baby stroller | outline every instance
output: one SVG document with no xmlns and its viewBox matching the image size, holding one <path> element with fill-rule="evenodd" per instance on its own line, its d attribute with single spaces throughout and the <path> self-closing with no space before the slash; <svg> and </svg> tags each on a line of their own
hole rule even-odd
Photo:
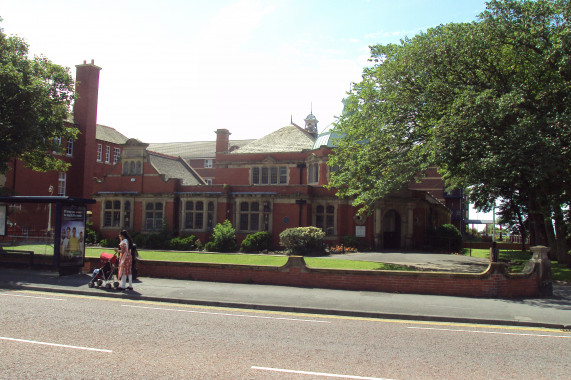
<svg viewBox="0 0 571 380">
<path fill-rule="evenodd" d="M 117 273 L 117 263 L 118 259 L 117 254 L 112 254 L 104 252 L 100 256 L 101 267 L 93 271 L 92 277 L 88 285 L 89 288 L 105 286 L 105 288 L 110 289 L 111 287 L 111 283 L 113 283 L 113 286 L 116 290 L 119 286 L 119 281 L 113 281 L 114 277 Z"/>
</svg>

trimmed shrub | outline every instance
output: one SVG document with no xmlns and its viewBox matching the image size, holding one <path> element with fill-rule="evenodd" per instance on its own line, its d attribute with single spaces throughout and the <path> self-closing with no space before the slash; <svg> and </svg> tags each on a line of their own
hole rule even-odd
<svg viewBox="0 0 571 380">
<path fill-rule="evenodd" d="M 100 244 L 102 247 L 111 248 L 116 248 L 118 247 L 120 242 L 118 237 L 114 237 L 112 238 L 105 238 L 101 240 L 100 239 Z"/>
<path fill-rule="evenodd" d="M 451 224 L 445 224 L 440 226 L 437 230 L 433 232 L 432 240 L 432 244 L 433 248 L 443 250 L 450 252 L 459 252 L 462 247 L 462 236 L 460 232 L 457 227 Z"/>
<path fill-rule="evenodd" d="M 196 244 L 195 246 L 196 238 L 193 234 L 188 236 L 181 236 L 173 238 L 169 241 L 169 249 L 173 250 L 182 251 L 190 251 L 196 249 Z"/>
<path fill-rule="evenodd" d="M 360 243 L 358 238 L 354 235 L 347 235 L 342 237 L 342 242 L 345 247 L 349 247 L 358 248 Z"/>
<path fill-rule="evenodd" d="M 225 220 L 223 224 L 219 223 L 214 227 L 212 237 L 212 241 L 207 243 L 205 246 L 205 250 L 213 252 L 234 252 L 238 250 L 238 245 L 236 241 L 236 235 L 235 230 L 229 220 Z"/>
<path fill-rule="evenodd" d="M 297 227 L 287 229 L 280 233 L 280 239 L 281 245 L 283 245 L 290 254 L 295 254 L 311 256 L 318 256 L 326 254 L 323 240 L 325 235 L 325 234 L 320 228 L 314 227 Z"/>
<path fill-rule="evenodd" d="M 266 250 L 271 250 L 273 246 L 272 241 L 272 236 L 266 231 L 262 231 L 256 233 L 247 235 L 245 239 L 242 241 L 240 249 L 241 252 L 260 252 Z"/>
</svg>

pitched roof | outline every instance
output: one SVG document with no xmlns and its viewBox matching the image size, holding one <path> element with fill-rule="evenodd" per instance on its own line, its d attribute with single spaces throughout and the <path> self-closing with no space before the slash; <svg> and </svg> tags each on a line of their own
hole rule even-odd
<svg viewBox="0 0 571 380">
<path fill-rule="evenodd" d="M 328 131 L 320 134 L 315 141 L 313 147 L 313 149 L 318 149 L 323 146 L 332 147 L 338 146 L 336 140 L 343 138 L 344 135 L 342 135 L 336 132 L 332 131 Z"/>
<path fill-rule="evenodd" d="M 298 126 L 294 125 L 290 125 L 281 128 L 232 152 L 232 154 L 255 153 L 267 153 L 290 152 L 300 152 L 307 149 L 312 149 L 315 139 L 315 138 Z"/>
<path fill-rule="evenodd" d="M 183 159 L 208 158 L 215 158 L 216 154 L 216 141 L 200 141 L 196 142 L 183 142 L 161 143 L 150 143 L 148 149 L 150 151 L 177 157 L 182 157 Z M 230 147 L 241 147 L 255 140 L 230 140 Z"/>
<path fill-rule="evenodd" d="M 120 145 L 124 144 L 128 139 L 128 138 L 113 128 L 99 124 L 96 124 L 96 140 L 104 141 L 107 142 Z"/>
<path fill-rule="evenodd" d="M 149 159 L 152 166 L 156 169 L 159 174 L 163 174 L 167 180 L 173 178 L 181 179 L 183 185 L 204 185 L 205 181 L 182 159 L 180 158 L 169 157 L 164 155 L 156 154 L 149 152 Z"/>
</svg>

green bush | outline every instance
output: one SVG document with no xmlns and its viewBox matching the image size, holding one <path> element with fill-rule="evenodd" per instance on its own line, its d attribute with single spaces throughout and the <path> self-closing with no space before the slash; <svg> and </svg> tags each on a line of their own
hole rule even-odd
<svg viewBox="0 0 571 380">
<path fill-rule="evenodd" d="M 132 236 L 134 242 L 139 249 L 156 249 L 165 250 L 169 249 L 169 245 L 172 235 L 165 226 L 162 230 L 158 232 L 146 233 L 137 233 Z"/>
<path fill-rule="evenodd" d="M 225 220 L 223 224 L 219 223 L 214 227 L 212 237 L 212 241 L 207 243 L 205 246 L 205 250 L 213 252 L 234 252 L 238 250 L 238 246 L 236 240 L 236 235 L 235 230 L 229 220 Z"/>
<path fill-rule="evenodd" d="M 432 244 L 433 248 L 443 250 L 450 252 L 460 252 L 462 245 L 462 236 L 460 232 L 457 227 L 451 224 L 444 224 L 434 231 L 432 235 Z"/>
<path fill-rule="evenodd" d="M 102 238 L 102 237 L 99 231 L 95 231 L 93 228 L 93 223 L 91 222 L 86 222 L 85 235 L 84 240 L 85 238 L 85 243 L 89 245 L 93 245 L 99 243 Z"/>
<path fill-rule="evenodd" d="M 286 229 L 280 234 L 280 242 L 290 254 L 295 254 L 313 256 L 325 255 L 325 248 L 323 239 L 325 234 L 320 228 L 314 227 L 298 227 Z"/>
<path fill-rule="evenodd" d="M 189 251 L 197 249 L 195 243 L 197 238 L 193 235 L 188 236 L 181 236 L 173 238 L 169 241 L 169 249 L 173 250 L 182 251 Z"/>
<path fill-rule="evenodd" d="M 118 237 L 115 237 L 111 238 L 105 238 L 100 240 L 100 244 L 102 247 L 111 248 L 116 248 L 118 247 L 120 242 Z"/>
<path fill-rule="evenodd" d="M 245 239 L 242 241 L 240 249 L 241 252 L 260 252 L 266 250 L 271 250 L 273 246 L 272 241 L 272 236 L 266 231 L 262 231 L 256 233 L 247 235 Z"/>
</svg>

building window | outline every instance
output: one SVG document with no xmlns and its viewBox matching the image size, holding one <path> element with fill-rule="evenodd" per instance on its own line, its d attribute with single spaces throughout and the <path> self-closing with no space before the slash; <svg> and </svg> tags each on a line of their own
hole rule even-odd
<svg viewBox="0 0 571 380">
<path fill-rule="evenodd" d="M 210 201 L 209 203 L 208 201 L 207 214 L 207 226 L 206 226 L 209 231 L 213 230 L 215 218 L 215 207 L 214 202 Z"/>
<path fill-rule="evenodd" d="M 206 185 L 212 185 L 213 183 L 213 182 L 212 178 L 207 178 L 206 180 L 205 178 Z"/>
<path fill-rule="evenodd" d="M 318 183 L 319 181 L 319 164 L 317 163 L 313 163 L 308 165 L 308 183 Z"/>
<path fill-rule="evenodd" d="M 279 185 L 287 184 L 287 166 L 279 167 L 253 167 L 251 170 L 251 180 L 252 184 L 260 184 L 264 185 L 275 184 L 281 184 Z"/>
<path fill-rule="evenodd" d="M 103 227 L 112 227 L 119 228 L 121 225 L 121 200 L 108 200 L 103 204 L 105 205 L 104 210 L 104 220 Z"/>
<path fill-rule="evenodd" d="M 123 205 L 123 222 L 122 224 L 124 229 L 128 229 L 131 228 L 131 205 L 130 201 L 125 201 Z"/>
<path fill-rule="evenodd" d="M 105 155 L 105 163 L 110 163 L 110 146 L 106 146 Z"/>
<path fill-rule="evenodd" d="M 68 139 L 67 142 L 66 151 L 66 155 L 69 156 L 73 156 L 73 139 Z"/>
<path fill-rule="evenodd" d="M 335 207 L 332 205 L 317 205 L 315 211 L 315 226 L 323 230 L 326 236 L 331 236 L 335 235 Z"/>
<path fill-rule="evenodd" d="M 155 230 L 161 230 L 163 226 L 163 204 L 160 202 L 151 202 L 146 204 L 145 213 L 145 229 L 150 231 Z"/>
<path fill-rule="evenodd" d="M 122 202 L 121 200 L 107 200 L 104 202 L 103 219 L 103 227 L 112 228 L 122 228 L 127 229 L 131 228 L 131 214 L 132 216 L 131 201 L 126 201 Z"/>
<path fill-rule="evenodd" d="M 122 165 L 123 163 L 123 175 L 140 175 L 142 172 L 141 167 L 142 169 L 142 165 L 141 161 L 127 161 L 123 160 Z"/>
<path fill-rule="evenodd" d="M 59 172 L 58 177 L 58 196 L 65 196 L 66 194 L 66 173 L 64 172 Z"/>
<path fill-rule="evenodd" d="M 114 148 L 113 160 L 113 164 L 115 164 L 119 161 L 120 157 L 120 149 L 118 148 Z"/>
<path fill-rule="evenodd" d="M 211 159 L 205 159 L 204 162 L 204 168 L 212 168 L 213 166 L 213 160 Z"/>
<path fill-rule="evenodd" d="M 215 204 L 211 201 L 207 202 L 202 200 L 196 201 L 189 201 L 184 202 L 184 229 L 195 230 L 212 230 L 214 225 L 215 209 Z"/>
<path fill-rule="evenodd" d="M 193 229 L 202 230 L 204 225 L 204 201 L 186 201 L 185 206 L 185 229 Z"/>
<path fill-rule="evenodd" d="M 97 162 L 101 162 L 102 161 L 102 157 L 103 149 L 102 144 L 98 144 L 97 149 Z"/>
<path fill-rule="evenodd" d="M 269 201 L 253 201 L 251 202 L 243 201 L 239 203 L 239 217 L 238 225 L 240 231 L 249 231 L 253 232 L 260 231 L 269 231 L 270 225 L 271 206 Z"/>
</svg>

